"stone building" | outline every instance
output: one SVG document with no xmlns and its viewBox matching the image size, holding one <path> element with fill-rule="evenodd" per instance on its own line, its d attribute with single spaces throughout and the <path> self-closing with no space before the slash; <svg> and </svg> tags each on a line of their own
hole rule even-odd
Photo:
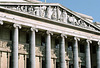
<svg viewBox="0 0 100 68">
<path fill-rule="evenodd" d="M 15 1 L 17 0 L 0 0 L 0 68 L 100 68 L 100 23 L 96 22 L 97 23 L 93 23 L 93 18 L 90 16 L 89 16 L 79 13 L 72 11 L 69 9 L 57 3 L 42 3 L 41 1 L 33 0 L 26 0 L 28 1 L 21 0 Z"/>
</svg>

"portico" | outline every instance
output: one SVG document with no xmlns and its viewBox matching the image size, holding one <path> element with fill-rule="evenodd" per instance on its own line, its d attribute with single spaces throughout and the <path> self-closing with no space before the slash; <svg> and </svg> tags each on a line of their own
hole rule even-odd
<svg viewBox="0 0 100 68">
<path fill-rule="evenodd" d="M 99 48 L 100 38 L 100 29 L 95 25 L 89 21 L 85 18 L 78 14 L 73 12 L 58 4 L 31 4 L 33 3 L 28 4 L 24 3 L 22 4 L 16 3 L 18 4 L 12 3 L 9 4 L 11 5 L 7 5 L 7 3 L 0 3 L 0 29 L 1 34 L 0 37 L 0 48 L 1 46 L 0 53 L 0 68 L 10 68 L 10 66 L 13 68 L 21 68 L 19 67 L 26 68 L 59 68 L 57 67 L 64 68 L 71 68 L 70 64 L 71 65 L 74 65 L 71 67 L 76 68 L 83 68 L 81 67 L 89 68 L 97 66 L 97 68 L 100 68 L 100 62 L 99 57 L 100 51 L 99 53 L 100 47 Z M 96 46 L 96 54 L 95 52 L 96 57 L 93 57 L 94 55 L 92 52 L 93 48 L 92 46 Z M 83 46 L 84 45 L 85 49 L 84 47 L 85 52 L 83 53 L 81 53 L 80 48 L 81 50 L 80 46 Z M 7 54 L 10 53 L 12 58 L 6 58 L 6 56 L 10 56 Z M 91 42 L 95 42 L 97 44 L 95 45 Z M 94 63 L 94 58 L 97 58 Z M 1 61 L 5 59 L 5 62 Z M 5 66 L 2 65 L 5 63 Z M 84 42 L 84 44 L 82 43 L 80 42 Z M 13 39 L 10 38 L 13 37 Z M 70 43 L 70 44 L 68 43 L 69 41 Z M 13 33 L 10 32 L 12 31 Z M 6 34 L 7 32 L 7 36 Z"/>
</svg>

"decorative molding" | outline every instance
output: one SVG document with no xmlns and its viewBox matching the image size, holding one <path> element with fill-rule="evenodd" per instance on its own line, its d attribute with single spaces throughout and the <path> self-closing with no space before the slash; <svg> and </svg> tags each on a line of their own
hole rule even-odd
<svg viewBox="0 0 100 68">
<path fill-rule="evenodd" d="M 19 27 L 17 28 L 21 29 L 21 25 L 17 24 L 13 24 L 13 27 L 15 28 Z"/>
<path fill-rule="evenodd" d="M 42 5 L 37 4 L 33 5 L 4 5 L 6 6 L 0 5 L 3 7 L 8 8 L 8 9 L 17 11 L 26 13 L 39 17 L 47 18 L 53 20 L 64 23 L 68 24 L 67 23 L 77 26 L 78 26 L 82 28 L 86 28 L 92 30 L 98 31 L 96 27 L 95 29 L 95 24 L 93 27 L 93 24 L 87 22 L 85 18 L 83 19 L 79 18 L 79 17 L 76 13 L 76 16 L 74 12 L 73 13 L 71 12 L 67 9 L 65 9 L 58 5 L 44 5 L 46 4 Z"/>
<path fill-rule="evenodd" d="M 80 38 L 76 37 L 74 37 L 74 40 L 76 40 L 80 41 Z"/>
<path fill-rule="evenodd" d="M 3 21 L 1 20 L 0 19 L 0 24 L 3 25 Z"/>
<path fill-rule="evenodd" d="M 92 41 L 88 39 L 85 41 L 88 43 L 92 43 Z"/>
<path fill-rule="evenodd" d="M 49 34 L 53 35 L 53 32 L 47 30 L 46 33 Z"/>
<path fill-rule="evenodd" d="M 34 31 L 38 32 L 38 29 L 37 29 L 33 27 L 32 26 L 31 31 Z"/>
<path fill-rule="evenodd" d="M 63 37 L 67 38 L 67 35 L 63 34 L 61 34 L 61 37 Z"/>
<path fill-rule="evenodd" d="M 98 44 L 100 47 L 100 41 L 99 39 Z"/>
</svg>

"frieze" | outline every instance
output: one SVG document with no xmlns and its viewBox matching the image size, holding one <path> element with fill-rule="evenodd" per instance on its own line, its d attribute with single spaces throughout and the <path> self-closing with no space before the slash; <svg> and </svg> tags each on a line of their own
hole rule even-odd
<svg viewBox="0 0 100 68">
<path fill-rule="evenodd" d="M 2 7 L 3 7 L 13 10 L 22 12 L 30 14 L 38 17 L 52 19 L 50 20 L 58 21 L 62 23 L 70 24 L 81 27 L 82 28 L 84 28 L 92 30 L 98 31 L 97 28 L 96 28 L 92 25 L 89 23 L 88 23 L 82 19 L 74 15 L 68 11 L 59 6 L 55 5 L 57 6 L 51 5 L 47 5 L 43 4 L 45 5 L 4 5 L 6 6 L 2 5 Z"/>
</svg>

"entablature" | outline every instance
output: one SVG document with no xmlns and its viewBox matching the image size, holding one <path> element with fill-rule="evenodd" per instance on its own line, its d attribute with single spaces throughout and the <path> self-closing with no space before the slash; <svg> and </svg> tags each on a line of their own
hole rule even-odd
<svg viewBox="0 0 100 68">
<path fill-rule="evenodd" d="M 99 32 L 100 30 L 100 29 L 91 22 L 87 20 L 84 18 L 83 18 L 74 12 L 70 10 L 67 8 L 66 8 L 63 6 L 59 4 L 51 3 L 47 3 L 43 4 L 45 3 L 37 4 L 30 4 L 24 3 L 26 4 L 21 4 L 17 3 L 19 4 L 15 3 L 9 4 L 8 5 L 3 3 L 4 4 L 0 3 L 1 5 L 0 4 L 0 9 L 9 10 L 4 12 L 12 11 L 16 13 L 17 11 L 17 14 L 22 16 L 27 15 L 31 16 L 45 20 L 47 20 L 53 22 L 60 22 L 56 24 L 60 24 L 67 25 L 66 27 L 68 26 L 77 28 L 78 29 L 82 29 L 86 30 L 95 31 Z M 25 15 L 20 15 L 23 14 Z"/>
</svg>

